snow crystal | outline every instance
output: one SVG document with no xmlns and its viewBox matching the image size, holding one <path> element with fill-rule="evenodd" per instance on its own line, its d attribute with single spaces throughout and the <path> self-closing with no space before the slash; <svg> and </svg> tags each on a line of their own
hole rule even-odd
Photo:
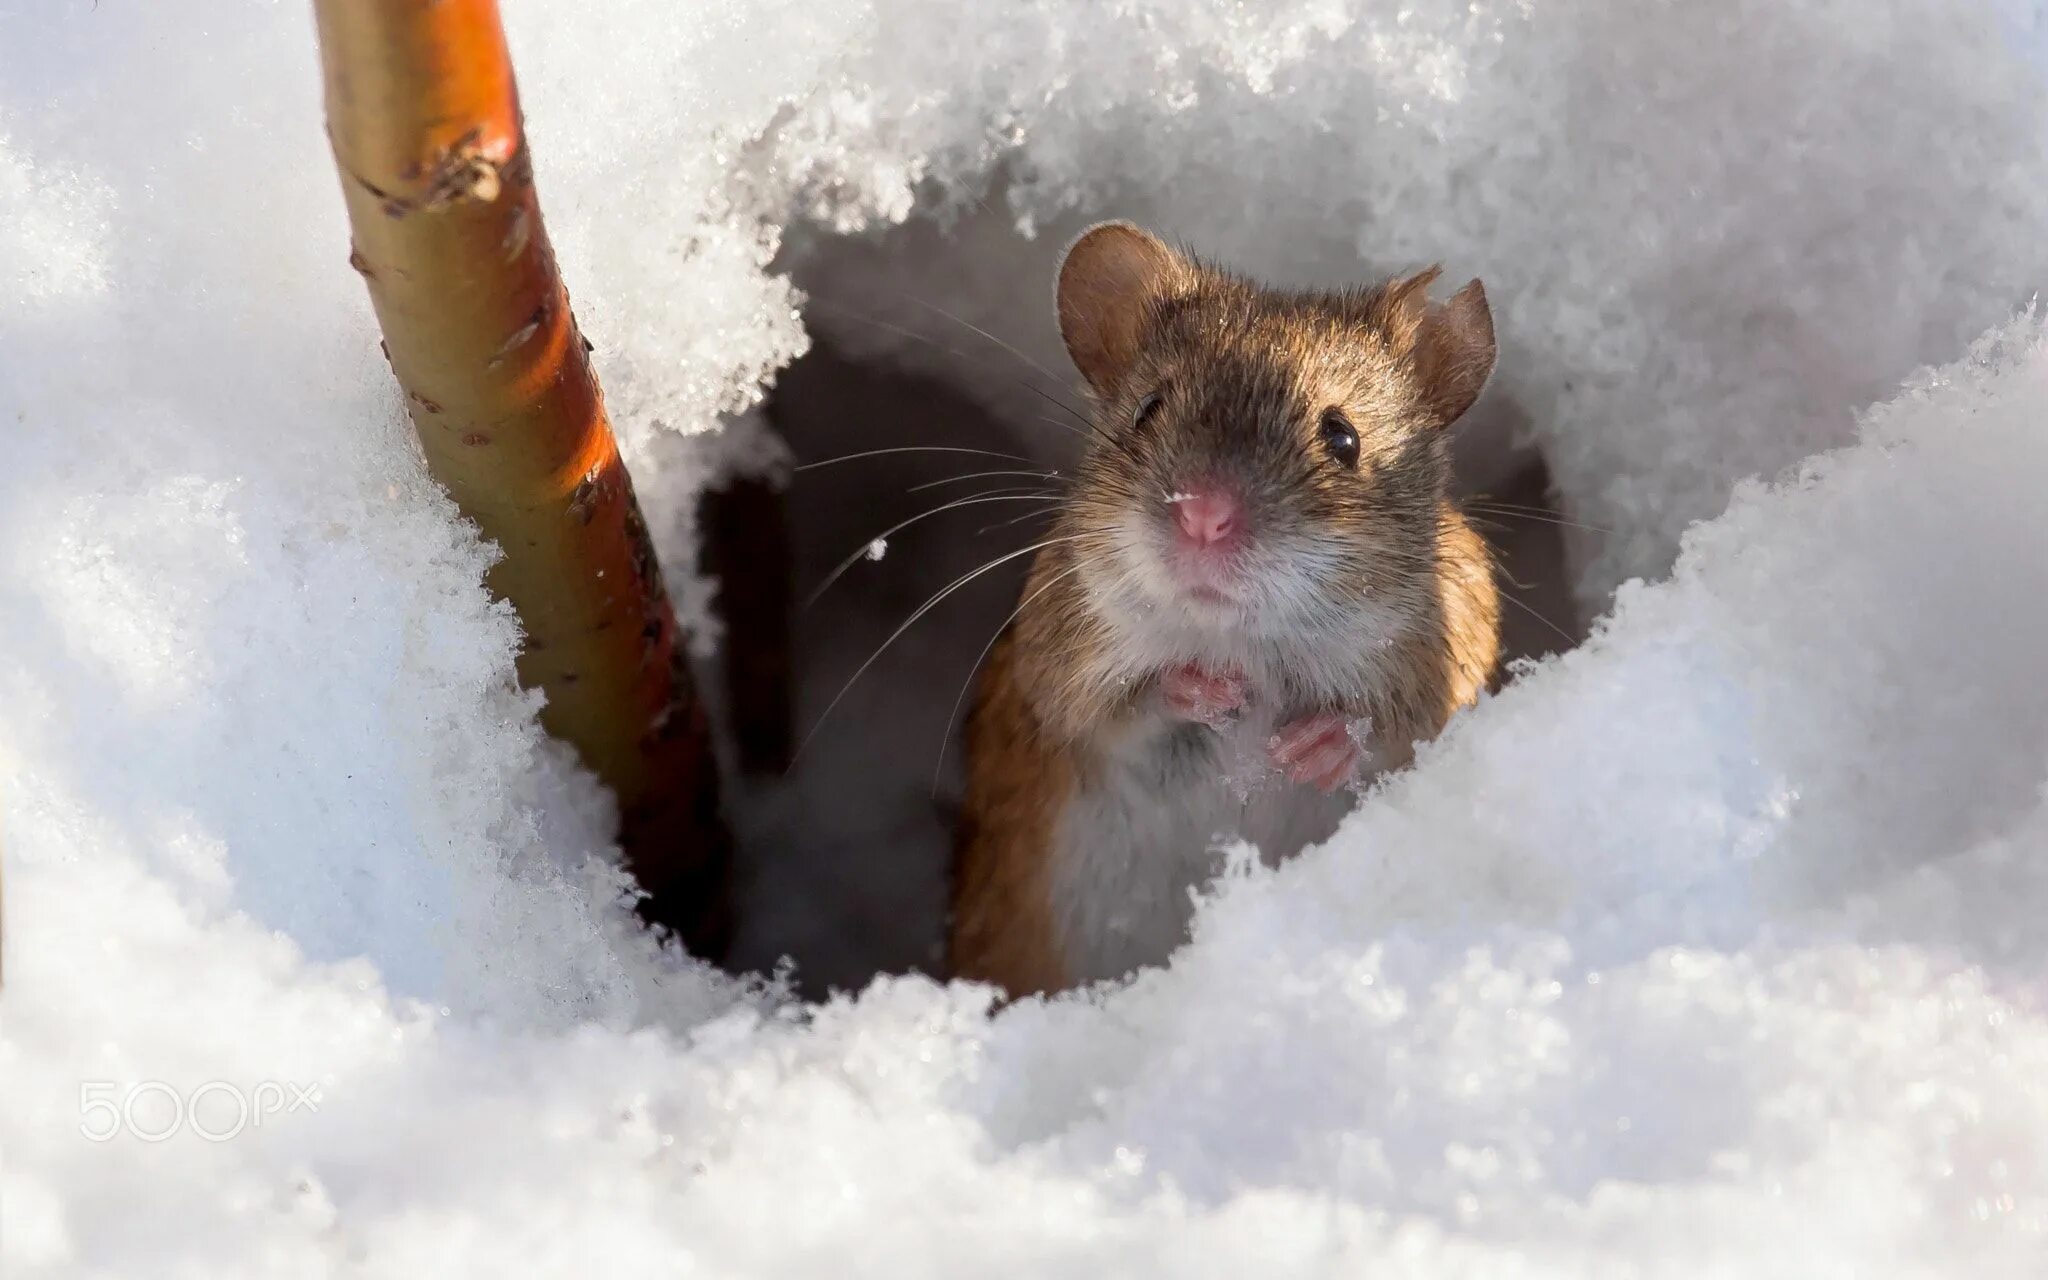
<svg viewBox="0 0 2048 1280">
<path fill-rule="evenodd" d="M 1240 804 L 1246 803 L 1254 796 L 1274 786 L 1284 785 L 1284 773 L 1273 764 L 1269 751 L 1261 747 L 1278 745 L 1278 737 L 1269 735 L 1262 744 L 1256 735 L 1233 734 L 1223 737 L 1222 781 L 1225 787 Z"/>
<path fill-rule="evenodd" d="M 1435 257 L 1488 281 L 1504 342 L 1494 410 L 1544 445 L 1574 515 L 1617 532 L 1582 548 L 1589 599 L 1638 571 L 1588 645 L 1529 671 L 1372 794 L 1331 843 L 1273 871 L 1238 850 L 1174 963 L 1116 988 L 991 1012 L 989 992 L 897 977 L 810 1009 L 654 952 L 624 909 L 600 790 L 540 733 L 512 677 L 515 625 L 480 586 L 490 555 L 424 476 L 351 273 L 303 5 L 196 0 L 173 7 L 40 5 L 8 13 L 0 52 L 0 774 L 7 858 L 0 1255 L 9 1274 L 871 1274 L 2031 1276 L 2048 1248 L 2048 692 L 2037 672 L 2048 621 L 2048 331 L 2019 319 L 1852 425 L 1848 411 L 2000 319 L 2036 282 L 2045 205 L 2040 42 L 2016 3 L 1585 4 L 939 5 L 936 1 L 508 4 L 546 208 L 672 573 L 688 563 L 688 497 L 725 465 L 672 443 L 746 407 L 807 341 L 783 262 L 900 329 L 907 291 L 1062 371 L 1044 300 L 1060 235 L 1086 217 L 1130 213 L 1277 280 L 1349 279 Z M 218 1141 L 219 1102 L 292 1096 L 317 1098 Z M 868 325 L 870 349 L 930 352 Z M 156 1143 L 166 1098 L 192 1108 Z"/>
<path fill-rule="evenodd" d="M 888 552 L 888 540 L 883 537 L 877 537 L 868 543 L 864 551 L 864 558 L 871 562 L 880 562 Z"/>
</svg>

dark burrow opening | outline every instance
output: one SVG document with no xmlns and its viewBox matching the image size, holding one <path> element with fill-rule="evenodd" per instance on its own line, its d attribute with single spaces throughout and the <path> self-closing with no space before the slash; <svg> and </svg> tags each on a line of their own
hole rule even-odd
<svg viewBox="0 0 2048 1280">
<path fill-rule="evenodd" d="M 859 988 L 877 974 L 939 969 L 947 865 L 961 780 L 959 728 L 977 659 L 1017 602 L 1029 555 L 991 567 L 899 634 L 897 629 L 935 594 L 985 563 L 1029 545 L 1052 518 L 1030 477 L 973 474 L 1023 468 L 1025 464 L 925 447 L 1022 453 L 1056 468 L 1080 443 L 1073 434 L 996 414 L 962 388 L 997 367 L 1078 406 L 1073 382 L 1055 383 L 1026 359 L 973 336 L 934 308 L 928 326 L 884 322 L 930 340 L 901 339 L 941 358 L 912 369 L 885 352 L 853 353 L 827 335 L 778 377 L 766 413 L 800 465 L 782 496 L 790 562 L 791 727 L 798 754 L 787 773 L 733 778 L 726 794 L 739 852 L 740 892 L 734 967 L 766 971 L 788 960 L 805 995 Z M 1475 515 L 1498 558 L 1506 659 L 1537 657 L 1570 648 L 1586 631 L 1570 593 L 1563 529 L 1540 457 L 1524 450 L 1510 467 L 1493 466 Z M 1502 418 L 1515 410 L 1489 396 L 1457 430 L 1505 441 Z M 889 528 L 949 502 L 961 504 L 911 523 L 870 554 L 858 554 Z M 852 565 L 807 607 L 804 601 L 851 555 Z M 822 466 L 810 465 L 865 450 L 906 450 Z M 824 296 L 816 302 L 853 317 L 853 308 Z"/>
</svg>

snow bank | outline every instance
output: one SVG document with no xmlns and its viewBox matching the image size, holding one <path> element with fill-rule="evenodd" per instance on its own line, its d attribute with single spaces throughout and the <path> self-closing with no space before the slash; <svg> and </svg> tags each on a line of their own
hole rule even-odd
<svg viewBox="0 0 2048 1280">
<path fill-rule="evenodd" d="M 968 214 L 958 249 L 916 233 L 816 271 L 819 325 L 847 344 L 900 348 L 905 358 L 958 372 L 967 361 L 864 322 L 873 316 L 972 355 L 991 348 L 927 305 L 936 302 L 1058 372 L 1066 368 L 1044 299 L 1058 249 L 1082 224 L 1112 209 L 1182 237 L 1202 252 L 1281 282 L 1357 279 L 1441 260 L 1452 277 L 1483 276 L 1499 320 L 1503 354 L 1487 408 L 1541 442 L 1573 517 L 1612 531 L 1579 545 L 1584 599 L 1598 606 L 1624 577 L 1665 571 L 1686 525 L 1719 512 L 1733 484 L 1849 439 L 1851 408 L 1880 399 L 1917 365 L 1946 360 L 2038 285 L 2048 193 L 2038 181 L 2045 102 L 2041 68 L 2014 52 L 2042 46 L 2029 2 L 1510 3 L 1004 6 L 993 33 L 940 5 L 880 5 L 874 35 L 765 152 L 765 173 L 805 172 L 823 215 L 843 224 L 899 215 L 902 144 L 930 149 L 923 173 Z M 972 381 L 1026 425 L 1044 408 L 997 355 Z M 1048 229 L 1033 251 L 1004 244 L 1010 220 Z M 1462 460 L 1484 469 L 1504 440 L 1491 430 Z M 852 140 L 818 156 L 814 135 Z"/>
<path fill-rule="evenodd" d="M 320 139 L 308 18 L 301 5 L 51 6 L 0 20 L 0 726 L 7 870 L 0 1253 L 10 1274 L 963 1274 L 2030 1275 L 2048 1253 L 2047 693 L 2042 690 L 2048 330 L 2023 318 L 1864 419 L 1859 441 L 1771 487 L 1735 482 L 1851 437 L 1847 409 L 2024 297 L 2041 237 L 2039 72 L 2025 25 L 1950 3 L 1691 6 L 1004 5 L 752 3 L 719 17 L 645 3 L 512 8 L 547 206 L 646 490 L 666 503 L 672 565 L 701 451 L 670 443 L 736 408 L 804 342 L 791 289 L 764 272 L 787 225 L 855 232 L 995 191 L 1028 221 L 1133 207 L 1249 265 L 1296 277 L 1440 254 L 1494 286 L 1522 404 L 1577 510 L 1623 531 L 1589 563 L 1589 584 L 1663 564 L 1697 515 L 1670 581 L 1624 589 L 1596 639 L 1470 715 L 1321 849 L 1276 873 L 1242 871 L 1202 908 L 1195 945 L 1124 989 L 987 1015 L 984 994 L 902 978 L 813 1010 L 657 957 L 625 923 L 595 788 L 544 744 L 511 677 L 514 627 L 479 588 L 487 556 L 422 475 L 376 352 Z M 1015 310 L 1017 254 L 944 296 L 972 316 Z"/>
</svg>

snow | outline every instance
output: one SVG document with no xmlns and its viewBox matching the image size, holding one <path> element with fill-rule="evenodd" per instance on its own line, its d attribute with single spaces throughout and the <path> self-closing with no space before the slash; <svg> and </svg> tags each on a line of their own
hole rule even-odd
<svg viewBox="0 0 2048 1280">
<path fill-rule="evenodd" d="M 2011 313 L 2040 280 L 2043 47 L 2031 7 L 1930 0 L 1718 5 L 1044 3 L 970 11 L 920 0 L 509 6 L 546 209 L 672 575 L 690 588 L 689 496 L 712 472 L 779 464 L 750 407 L 815 325 L 838 341 L 945 372 L 1022 427 L 1021 399 L 897 334 L 929 299 L 1057 371 L 1043 300 L 1063 231 L 1109 211 L 1141 217 L 1275 279 L 1352 278 L 1430 258 L 1487 280 L 1504 345 L 1489 421 L 1541 443 L 1572 515 L 1617 532 L 1578 546 L 1583 598 L 1612 607 L 1587 645 L 1524 672 L 1369 799 L 1330 843 L 1275 871 L 1239 855 L 1172 964 L 1117 988 L 990 1013 L 988 993 L 899 976 L 814 1007 L 659 953 L 632 927 L 604 838 L 607 799 L 535 726 L 535 699 L 513 688 L 514 621 L 481 590 L 486 549 L 424 476 L 375 344 L 322 141 L 304 6 L 192 0 L 176 10 L 44 5 L 0 19 L 0 805 L 7 857 L 0 1254 L 9 1275 L 868 1274 L 2035 1276 L 2048 1249 L 2048 692 L 2037 671 L 2048 614 L 2048 324 Z M 316 1093 L 221 1141 L 232 1105 Z M 134 1100 L 119 1133 L 92 1141 L 93 1099 Z M 886 444 L 849 403 L 847 449 Z M 204 1101 L 162 1142 L 165 1098 Z M 831 295 L 808 313 L 785 268 Z"/>
</svg>

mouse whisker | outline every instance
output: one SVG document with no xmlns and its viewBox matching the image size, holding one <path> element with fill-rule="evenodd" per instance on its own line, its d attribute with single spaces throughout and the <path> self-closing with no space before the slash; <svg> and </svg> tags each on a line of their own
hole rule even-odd
<svg viewBox="0 0 2048 1280">
<path fill-rule="evenodd" d="M 1009 353 L 1050 381 L 1060 385 L 1061 380 L 1015 347 L 984 329 L 930 302 L 905 294 L 908 300 L 958 324 Z M 1079 410 L 1055 398 L 1047 396 L 1086 425 L 1088 419 Z"/>
<path fill-rule="evenodd" d="M 1494 572 L 1499 578 L 1518 590 L 1525 592 L 1535 590 L 1538 584 L 1533 581 L 1523 581 L 1508 571 L 1504 565 L 1496 562 L 1494 566 Z"/>
<path fill-rule="evenodd" d="M 963 361 L 976 362 L 976 356 L 899 325 L 814 297 L 811 303 L 846 317 L 919 343 Z M 1005 373 L 1012 381 L 1041 397 L 1091 431 L 1095 430 L 1093 423 L 1073 405 L 1051 394 L 1034 383 L 1012 373 Z M 1044 376 L 1057 382 L 1051 374 L 1010 347 L 982 331 L 976 330 Z M 1079 435 L 1088 434 L 1055 419 L 1043 419 Z M 957 323 L 967 324 L 948 313 L 940 312 Z M 909 298 L 920 305 L 930 306 L 917 299 Z"/>
<path fill-rule="evenodd" d="M 801 608 L 808 611 L 831 586 L 863 558 L 870 555 L 876 544 L 925 519 L 951 510 L 993 502 L 1039 500 L 1049 497 L 1041 490 L 1004 490 L 975 495 L 953 500 L 905 519 L 863 542 L 834 567 L 820 584 L 807 596 Z"/>
<path fill-rule="evenodd" d="M 1137 458 L 1126 442 L 1106 431 L 1089 419 L 1082 418 L 1064 405 L 1058 405 L 1078 418 L 1086 426 L 1086 431 L 1041 414 L 1036 416 L 1038 420 L 1058 427 L 1084 439 L 1093 438 L 1123 453 L 1135 462 Z M 1042 395 L 1042 391 L 1028 383 L 1021 383 Z"/>
<path fill-rule="evenodd" d="M 896 446 L 853 453 L 797 465 L 793 470 L 799 472 L 817 469 L 846 462 L 886 455 L 917 452 L 940 452 L 970 454 L 1029 464 L 1036 460 L 1024 456 L 1005 452 L 958 446 Z"/>
<path fill-rule="evenodd" d="M 1091 434 L 1092 430 L 1086 430 L 1045 414 L 1036 414 L 1032 416 L 1037 420 L 1056 427 L 1069 433 L 1085 439 Z"/>
<path fill-rule="evenodd" d="M 1035 471 L 1012 469 L 991 470 L 943 478 L 911 486 L 905 491 L 912 493 L 949 484 L 982 478 L 1023 477 L 1052 481 L 1058 479 L 1058 471 Z"/>
<path fill-rule="evenodd" d="M 1526 508 L 1481 501 L 1468 501 L 1465 505 L 1466 509 L 1504 518 L 1516 518 L 1534 522 L 1579 529 L 1609 536 L 1618 536 L 1617 531 L 1610 528 L 1572 520 L 1552 512 L 1536 508 Z"/>
<path fill-rule="evenodd" d="M 1607 533 L 1615 532 L 1610 529 L 1577 521 L 1553 511 L 1531 508 L 1503 507 L 1482 502 L 1466 503 L 1463 508 L 1468 511 L 1476 511 L 1499 517 L 1526 519 L 1566 524 L 1596 532 Z"/>
<path fill-rule="evenodd" d="M 982 536 L 996 529 L 1013 527 L 1017 524 L 1033 519 L 1056 513 L 1063 500 L 1056 496 L 1049 496 L 1045 505 L 1015 518 L 986 525 L 977 530 L 974 536 Z"/>
<path fill-rule="evenodd" d="M 1012 345 L 984 329 L 934 304 L 908 294 L 903 294 L 909 301 L 934 312 L 994 344 L 1018 359 L 1056 385 L 1064 385 L 1057 377 Z M 1092 435 L 1136 460 L 1127 443 L 1103 430 L 1097 423 L 1071 404 L 1029 382 L 1019 379 L 1020 383 L 1074 418 L 1086 431 L 1076 431 L 1071 427 L 1065 428 L 1079 435 Z"/>
<path fill-rule="evenodd" d="M 1040 421 L 1057 427 L 1085 440 L 1091 438 L 1123 453 L 1134 462 L 1138 461 L 1137 456 L 1127 443 L 1088 420 L 1081 419 L 1087 429 L 1083 430 L 1043 414 L 1033 415 Z M 1035 391 L 1039 390 L 1030 384 L 1023 383 Z"/>
<path fill-rule="evenodd" d="M 1070 535 L 1065 537 L 1046 539 L 1000 556 L 957 578 L 932 596 L 895 629 L 858 669 L 827 706 L 791 758 L 792 767 L 805 753 L 826 720 L 860 678 L 888 648 L 922 617 L 953 594 L 980 577 L 1003 564 L 1053 545 L 1080 540 L 1080 535 Z"/>
<path fill-rule="evenodd" d="M 1019 384 L 1031 390 L 1052 405 L 1074 418 L 1081 428 L 1093 429 L 1093 423 L 1078 410 L 1063 400 L 1031 382 L 1018 378 Z M 1041 420 L 1055 423 L 1077 434 L 1086 434 L 1080 429 L 1041 415 Z"/>
<path fill-rule="evenodd" d="M 1038 420 L 1058 427 L 1082 438 L 1093 438 L 1137 461 L 1136 455 L 1127 443 L 1108 432 L 1070 403 L 1016 374 L 1005 372 L 1005 376 L 1074 419 L 1079 427 L 1042 415 L 1036 415 Z M 814 296 L 810 303 L 848 318 L 914 341 L 962 361 L 977 361 L 976 356 L 917 332 Z M 988 339 L 1048 379 L 1058 383 L 1058 379 L 1008 344 L 948 312 L 905 294 L 908 300 L 930 309 Z"/>
<path fill-rule="evenodd" d="M 968 690 L 978 672 L 1002 634 L 1035 599 L 1065 579 L 1078 572 L 1083 566 L 1077 562 L 1024 596 L 1016 608 L 998 625 L 970 668 L 942 730 L 941 747 L 933 772 L 932 795 L 936 798 L 948 744 Z"/>
<path fill-rule="evenodd" d="M 1557 509 L 1550 506 L 1541 506 L 1533 504 L 1515 502 L 1480 492 L 1470 497 L 1466 502 L 1493 506 L 1501 509 L 1546 514 L 1558 514 Z"/>
<path fill-rule="evenodd" d="M 1500 592 L 1498 598 L 1522 610 L 1554 633 L 1564 641 L 1567 649 L 1576 647 L 1580 641 L 1567 631 L 1531 606 L 1515 598 L 1512 593 Z"/>
</svg>

